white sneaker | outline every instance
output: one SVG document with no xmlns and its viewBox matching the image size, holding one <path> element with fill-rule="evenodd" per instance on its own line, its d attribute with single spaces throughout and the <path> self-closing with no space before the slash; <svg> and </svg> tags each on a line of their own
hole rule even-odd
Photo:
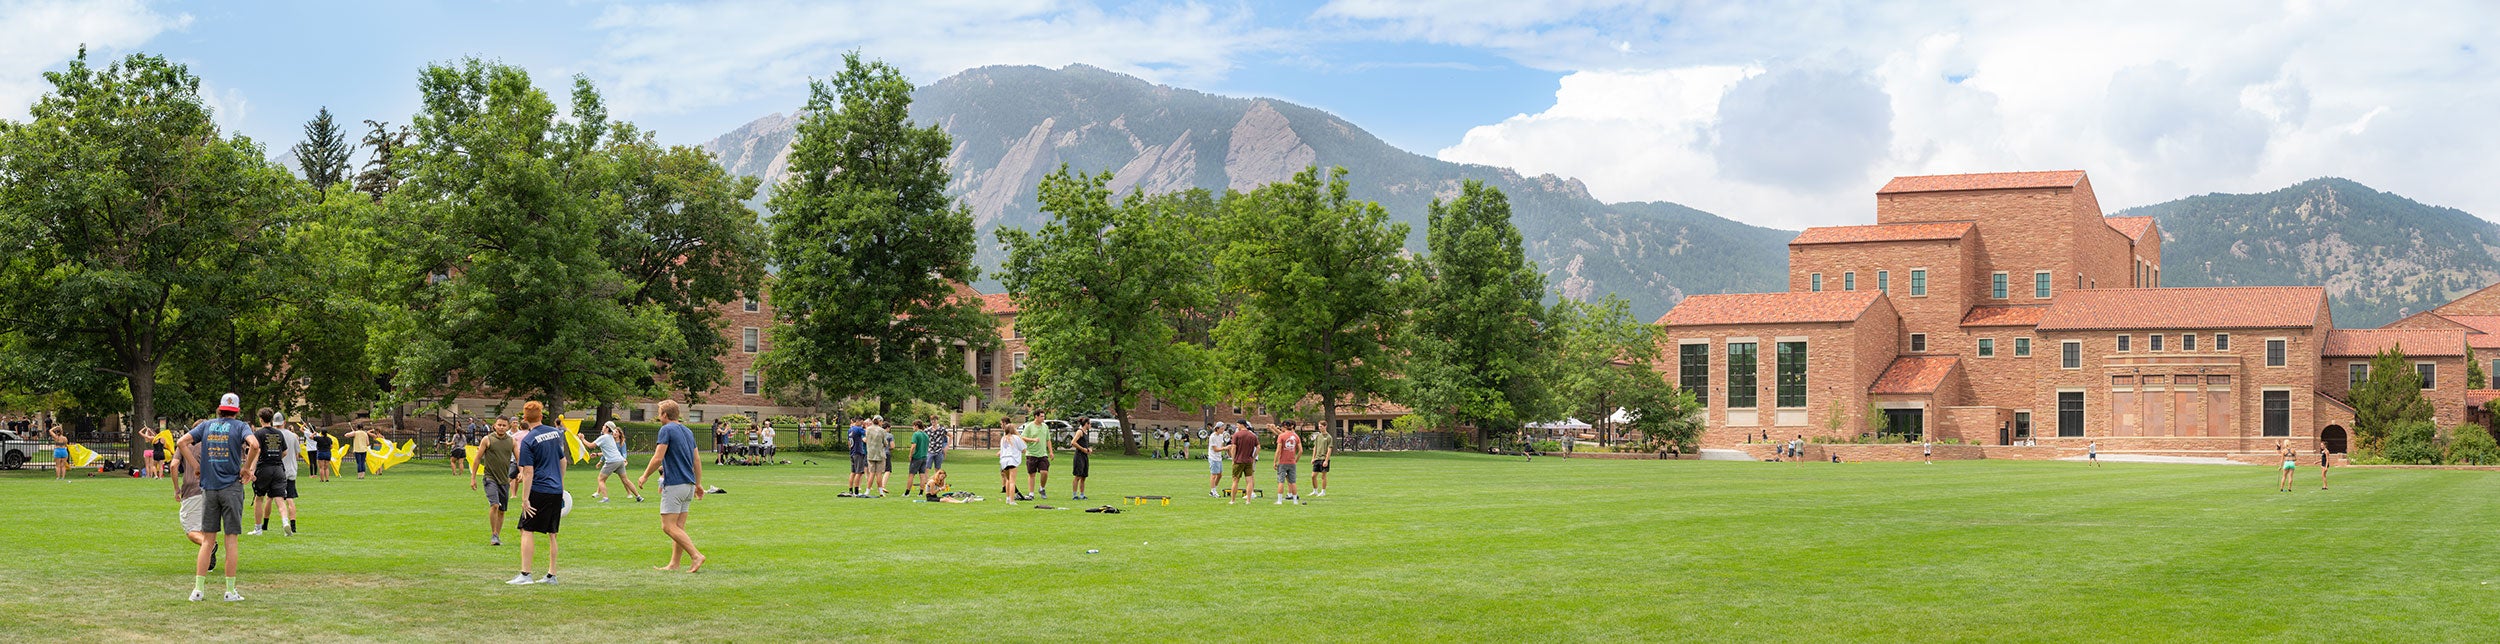
<svg viewBox="0 0 2500 644">
<path fill-rule="evenodd" d="M 536 583 L 548 585 L 555 585 L 558 583 L 556 578 L 551 574 L 545 576 Z"/>
<path fill-rule="evenodd" d="M 246 536 L 257 536 L 261 535 L 265 532 L 260 529 L 255 529 L 246 533 Z"/>
<path fill-rule="evenodd" d="M 513 579 L 504 582 L 509 585 L 526 585 L 534 583 L 527 573 L 521 573 L 516 575 Z"/>
<path fill-rule="evenodd" d="M 230 602 L 238 602 L 246 600 L 238 591 L 230 590 L 224 593 L 223 597 L 223 601 Z"/>
<path fill-rule="evenodd" d="M 196 602 L 203 601 L 204 597 L 204 591 L 196 589 L 189 594 L 189 601 Z"/>
<path fill-rule="evenodd" d="M 1211 488 L 1209 492 L 1209 497 L 1216 497 L 1221 496 L 1217 489 Z"/>
<path fill-rule="evenodd" d="M 1279 496 L 1274 503 L 1276 505 L 1280 505 L 1284 504 L 1285 500 L 1282 496 Z"/>
</svg>

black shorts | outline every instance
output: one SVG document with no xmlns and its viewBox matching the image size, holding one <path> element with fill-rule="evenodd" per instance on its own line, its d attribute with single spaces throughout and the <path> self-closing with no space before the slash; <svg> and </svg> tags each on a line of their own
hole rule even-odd
<svg viewBox="0 0 2500 644">
<path fill-rule="evenodd" d="M 1090 462 L 1089 455 L 1085 453 L 1079 452 L 1074 455 L 1070 472 L 1073 478 L 1088 478 L 1090 469 Z"/>
<path fill-rule="evenodd" d="M 1029 472 L 1036 473 L 1045 473 L 1049 471 L 1050 458 L 1046 457 L 1040 457 L 1028 455 L 1025 459 L 1025 467 Z"/>
<path fill-rule="evenodd" d="M 252 492 L 255 497 L 265 497 L 290 498 L 287 488 L 287 480 L 284 476 L 282 470 L 265 470 L 256 472 L 252 487 Z"/>
<path fill-rule="evenodd" d="M 866 473 L 867 461 L 865 453 L 854 453 L 850 455 L 850 472 L 855 474 Z"/>
<path fill-rule="evenodd" d="M 1318 459 L 1313 462 L 1311 472 L 1314 474 L 1328 473 L 1330 470 L 1330 463 L 1329 459 Z"/>
<path fill-rule="evenodd" d="M 543 493 L 531 492 L 527 496 L 531 514 L 522 518 L 517 527 L 522 531 L 546 534 L 555 534 L 559 532 L 564 504 L 564 496 L 560 493 Z"/>
</svg>

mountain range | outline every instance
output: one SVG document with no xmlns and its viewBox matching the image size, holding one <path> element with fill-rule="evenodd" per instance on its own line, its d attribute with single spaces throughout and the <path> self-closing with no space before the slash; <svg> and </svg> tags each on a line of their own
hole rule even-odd
<svg viewBox="0 0 2500 644">
<path fill-rule="evenodd" d="M 978 262 L 993 267 L 1004 257 L 990 233 L 1001 226 L 1036 227 L 1045 220 L 1034 199 L 1040 178 L 1063 164 L 1085 172 L 1114 171 L 1114 188 L 1158 193 L 1194 188 L 1247 190 L 1313 165 L 1347 167 L 1352 197 L 1375 201 L 1413 228 L 1408 247 L 1421 251 L 1428 203 L 1455 195 L 1464 180 L 1480 180 L 1507 193 L 1530 257 L 1547 275 L 1550 294 L 1584 299 L 1612 292 L 1627 299 L 1640 319 L 1654 319 L 1689 294 L 1774 291 L 1786 289 L 1786 244 L 1796 233 L 1753 226 L 1671 202 L 1606 203 L 1592 197 L 1578 180 L 1550 175 L 1527 176 L 1499 167 L 1448 162 L 1404 151 L 1327 112 L 1272 99 L 1227 97 L 1156 84 L 1097 68 L 1075 64 L 1061 69 L 1001 65 L 968 70 L 918 89 L 910 113 L 913 122 L 941 125 L 956 141 L 949 163 L 956 195 L 972 210 L 984 244 Z M 2262 194 L 2212 194 L 2123 210 L 2114 216 L 2155 216 L 2163 234 L 2164 285 L 2323 285 L 2329 290 L 2339 327 L 2373 327 L 2500 280 L 2500 227 L 2456 209 L 2429 206 L 2342 179 L 2325 178 Z M 797 117 L 774 113 L 703 144 L 731 172 L 777 183 L 783 178 Z"/>
</svg>

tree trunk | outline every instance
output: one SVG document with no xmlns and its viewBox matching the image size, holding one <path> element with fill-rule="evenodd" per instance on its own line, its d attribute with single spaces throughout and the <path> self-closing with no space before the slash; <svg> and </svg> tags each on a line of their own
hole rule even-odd
<svg viewBox="0 0 2500 644">
<path fill-rule="evenodd" d="M 1336 407 L 1337 393 L 1334 389 L 1321 392 L 1323 407 L 1323 431 L 1335 432 L 1337 425 L 1337 412 Z"/>
<path fill-rule="evenodd" d="M 613 411 L 615 406 L 613 403 L 601 403 L 596 409 L 592 425 L 595 428 L 603 427 L 614 419 L 614 415 Z"/>
<path fill-rule="evenodd" d="M 123 422 L 128 454 L 136 455 L 142 448 L 141 429 L 153 420 L 155 413 L 153 401 L 154 391 L 154 378 L 158 365 L 153 359 L 134 359 L 126 362 L 129 389 L 132 395 L 132 412 Z"/>
<path fill-rule="evenodd" d="M 1134 456 L 1138 454 L 1138 445 L 1131 440 L 1130 410 L 1119 400 L 1115 397 L 1112 403 L 1113 414 L 1120 426 L 1118 430 L 1124 456 Z"/>
</svg>

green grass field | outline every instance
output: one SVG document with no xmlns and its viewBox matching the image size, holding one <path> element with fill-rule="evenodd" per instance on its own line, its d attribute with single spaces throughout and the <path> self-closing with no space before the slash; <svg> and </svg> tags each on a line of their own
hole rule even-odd
<svg viewBox="0 0 2500 644">
<path fill-rule="evenodd" d="M 485 546 L 481 500 L 439 462 L 414 462 L 378 479 L 303 483 L 304 536 L 243 537 L 245 603 L 187 603 L 192 549 L 175 530 L 170 487 L 154 480 L 83 478 L 59 484 L 46 472 L 0 473 L 0 593 L 8 597 L 0 641 L 233 638 L 422 640 L 543 639 L 990 641 L 1839 640 L 2500 641 L 2500 571 L 2488 554 L 2500 546 L 2500 473 L 2342 469 L 2326 493 L 2306 467 L 2299 493 L 2274 492 L 2273 471 L 2255 467 L 1997 462 L 1822 464 L 1559 460 L 1423 453 L 1342 457 L 1330 496 L 1303 507 L 1231 506 L 1205 496 L 1204 462 L 1106 458 L 1095 465 L 1097 503 L 1140 492 L 1177 496 L 1173 505 L 1108 515 L 1018 507 L 840 499 L 846 470 L 836 465 L 708 468 L 708 481 L 731 491 L 698 503 L 690 529 L 712 560 L 702 575 L 652 572 L 667 553 L 652 502 L 590 503 L 591 469 L 573 469 L 567 483 L 582 503 L 565 523 L 562 586 L 507 587 L 516 548 Z M 957 452 L 958 489 L 995 491 L 985 454 Z"/>
</svg>

